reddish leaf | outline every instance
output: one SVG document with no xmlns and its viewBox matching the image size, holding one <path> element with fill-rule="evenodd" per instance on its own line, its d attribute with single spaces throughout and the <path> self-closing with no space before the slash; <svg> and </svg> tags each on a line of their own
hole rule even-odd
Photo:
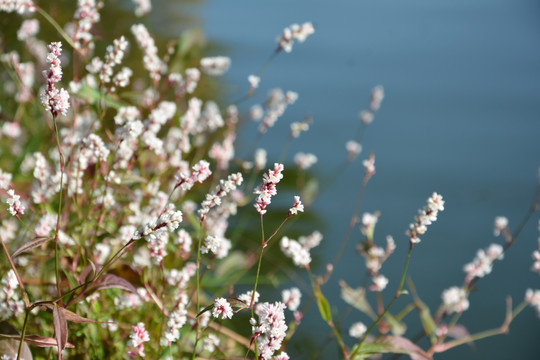
<svg viewBox="0 0 540 360">
<path fill-rule="evenodd" d="M 98 321 L 97 321 L 80 316 L 64 308 L 61 309 L 67 321 L 75 322 L 80 323 L 90 322 L 91 323 L 103 323 Z"/>
<path fill-rule="evenodd" d="M 470 334 L 465 326 L 458 324 L 456 324 L 449 330 L 448 335 L 456 339 L 460 339 L 469 337 L 471 335 Z M 471 341 L 467 344 L 472 348 L 474 348 L 474 343 L 475 342 Z"/>
<path fill-rule="evenodd" d="M 396 352 L 402 351 L 408 354 L 412 360 L 434 360 L 429 355 L 424 352 L 421 348 L 409 340 L 405 338 L 398 336 L 386 336 L 380 340 L 387 343 L 392 346 L 393 350 L 397 350 Z"/>
<path fill-rule="evenodd" d="M 97 281 L 89 286 L 93 291 L 112 288 L 117 288 L 131 292 L 137 294 L 136 288 L 128 281 L 118 276 L 111 274 L 105 274 L 100 277 Z"/>
<path fill-rule="evenodd" d="M 14 359 L 17 357 L 20 341 L 18 340 L 19 334 L 17 330 L 6 321 L 0 321 L 0 355 L 4 355 Z M 24 343 L 22 348 L 21 359 L 29 360 L 33 360 L 32 354 L 28 345 L 29 344 Z M 14 336 L 16 337 L 16 339 L 10 338 Z"/>
<path fill-rule="evenodd" d="M 53 323 L 58 350 L 58 359 L 62 360 L 62 350 L 66 347 L 68 335 L 68 331 L 66 318 L 62 310 L 59 306 L 55 304 L 53 311 Z"/>
<path fill-rule="evenodd" d="M 24 341 L 29 344 L 39 347 L 57 347 L 57 340 L 53 338 L 49 337 L 44 337 L 36 335 L 25 335 Z M 0 334 L 0 338 L 7 338 L 15 340 L 20 341 L 20 335 L 8 335 Z M 66 348 L 74 348 L 74 345 L 66 341 Z"/>
<path fill-rule="evenodd" d="M 54 238 L 46 237 L 37 237 L 32 240 L 28 242 L 27 242 L 14 252 L 10 257 L 14 258 L 22 253 L 29 251 L 35 248 L 40 246 L 45 243 L 53 239 Z"/>
<path fill-rule="evenodd" d="M 82 284 L 89 280 L 88 275 L 92 274 L 92 278 L 95 275 L 98 270 L 94 264 L 90 261 L 90 265 L 89 265 L 82 270 L 79 277 L 79 282 Z"/>
</svg>

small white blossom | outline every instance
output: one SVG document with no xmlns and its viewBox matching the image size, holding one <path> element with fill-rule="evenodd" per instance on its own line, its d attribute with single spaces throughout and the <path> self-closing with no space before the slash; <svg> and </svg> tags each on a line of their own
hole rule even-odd
<svg viewBox="0 0 540 360">
<path fill-rule="evenodd" d="M 454 286 L 446 290 L 442 293 L 442 297 L 445 308 L 449 313 L 455 312 L 460 313 L 467 310 L 469 306 L 468 295 L 466 291 L 462 288 Z"/>
<path fill-rule="evenodd" d="M 206 57 L 201 59 L 200 63 L 201 67 L 201 71 L 209 75 L 218 76 L 222 75 L 229 69 L 231 61 L 230 58 L 223 56 L 218 56 L 216 57 Z"/>
<path fill-rule="evenodd" d="M 352 324 L 350 328 L 349 329 L 349 335 L 352 337 L 360 339 L 365 333 L 367 331 L 367 327 L 361 322 L 355 322 L 357 323 Z"/>
<path fill-rule="evenodd" d="M 224 298 L 217 298 L 214 302 L 214 306 L 212 311 L 212 315 L 217 319 L 220 315 L 222 319 L 227 319 L 227 318 L 231 319 L 233 315 L 233 311 L 231 306 L 228 301 Z"/>
</svg>

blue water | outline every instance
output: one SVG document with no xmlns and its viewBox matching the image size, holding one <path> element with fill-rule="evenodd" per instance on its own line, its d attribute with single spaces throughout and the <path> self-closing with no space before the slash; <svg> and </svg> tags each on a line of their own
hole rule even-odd
<svg viewBox="0 0 540 360">
<path fill-rule="evenodd" d="M 409 270 L 424 301 L 436 309 L 442 290 L 463 282 L 462 266 L 473 259 L 477 250 L 502 239 L 493 237 L 492 230 L 494 216 L 505 214 L 514 230 L 528 209 L 535 190 L 540 157 L 540 4 L 536 1 L 501 0 L 409 1 L 259 1 L 237 0 L 233 2 L 208 1 L 198 10 L 204 30 L 211 42 L 224 45 L 221 50 L 208 55 L 226 55 L 232 57 L 232 68 L 223 79 L 231 101 L 247 91 L 247 76 L 257 70 L 275 48 L 275 39 L 286 25 L 312 21 L 317 32 L 303 44 L 295 44 L 292 54 L 280 54 L 261 77 L 260 97 L 243 105 L 244 112 L 252 103 L 264 101 L 267 90 L 277 87 L 298 92 L 300 97 L 263 139 L 262 144 L 269 152 L 269 162 L 277 160 L 290 124 L 312 114 L 315 121 L 310 130 L 290 147 L 288 161 L 298 151 L 317 153 L 319 160 L 314 169 L 323 176 L 331 174 L 345 155 L 344 145 L 359 127 L 358 112 L 367 107 L 371 89 L 378 84 L 385 86 L 386 98 L 364 137 L 362 159 L 373 151 L 376 155 L 377 173 L 369 183 L 361 211 L 382 211 L 375 235 L 380 242 L 390 233 L 396 240 L 399 248 L 381 271 L 391 279 L 386 297 L 390 298 L 397 285 L 408 244 L 404 232 L 414 215 L 434 190 L 444 195 L 446 208 L 415 249 Z M 515 244 L 487 278 L 478 283 L 478 290 L 470 295 L 471 306 L 459 321 L 472 333 L 499 326 L 503 322 L 506 296 L 511 296 L 516 304 L 522 301 L 526 288 L 540 288 L 540 278 L 530 270 L 532 264 L 531 253 L 537 247 L 538 215 L 532 219 Z M 363 173 L 359 160 L 313 205 L 324 220 L 325 243 L 314 251 L 318 273 L 331 260 L 347 228 Z M 532 309 L 528 308 L 510 326 L 511 333 L 476 342 L 474 351 L 465 346 L 437 355 L 435 359 L 540 359 L 540 321 Z M 360 235 L 356 230 L 329 285 L 323 288 L 335 311 L 346 307 L 339 297 L 338 279 L 344 279 L 353 286 L 359 286 L 364 274 L 364 263 L 354 250 Z M 310 337 L 318 345 L 326 338 L 328 331 L 313 307 L 302 326 L 317 329 Z M 238 156 L 246 155 L 255 134 L 255 125 L 246 128 L 238 141 Z M 290 351 L 294 358 L 303 358 L 315 348 L 306 349 L 292 341 Z M 353 312 L 344 323 L 343 330 L 355 321 L 369 321 L 363 314 Z M 415 313 L 408 315 L 412 325 L 406 335 L 413 336 L 419 328 Z M 335 344 L 326 347 L 320 358 L 336 358 Z M 400 309 L 407 301 L 399 299 L 395 307 Z M 354 341 L 345 334 L 349 346 Z"/>
</svg>

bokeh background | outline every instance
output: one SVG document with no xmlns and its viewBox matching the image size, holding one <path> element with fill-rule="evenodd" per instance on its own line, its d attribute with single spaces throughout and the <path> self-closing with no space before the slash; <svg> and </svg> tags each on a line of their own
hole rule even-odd
<svg viewBox="0 0 540 360">
<path fill-rule="evenodd" d="M 275 48 L 274 40 L 285 26 L 306 21 L 314 22 L 316 33 L 304 43 L 295 45 L 292 54 L 280 54 L 263 74 L 258 97 L 240 107 L 245 113 L 253 103 L 263 102 L 267 91 L 275 87 L 297 91 L 300 97 L 263 139 L 261 145 L 269 151 L 271 161 L 278 158 L 291 122 L 299 121 L 309 114 L 315 119 L 310 131 L 292 144 L 288 154 L 288 162 L 297 151 L 312 152 L 319 157 L 313 171 L 320 176 L 329 178 L 345 155 L 344 145 L 359 128 L 358 112 L 367 108 L 371 89 L 381 83 L 387 93 L 380 110 L 363 137 L 363 159 L 371 152 L 375 152 L 377 172 L 369 183 L 361 211 L 381 211 L 375 238 L 382 242 L 387 234 L 394 236 L 399 248 L 381 271 L 390 279 L 387 297 L 391 297 L 399 278 L 407 248 L 405 229 L 433 190 L 444 195 L 446 208 L 415 249 L 409 271 L 423 300 L 435 309 L 440 302 L 440 294 L 446 288 L 463 283 L 462 266 L 472 260 L 477 250 L 504 241 L 493 236 L 493 219 L 499 215 L 507 216 L 513 229 L 521 222 L 531 203 L 537 184 L 540 147 L 540 2 L 528 0 L 429 1 L 425 0 L 345 1 L 332 2 L 307 0 L 260 2 L 238 0 L 233 3 L 216 1 L 180 5 L 162 0 L 154 2 L 154 10 L 148 20 L 155 30 L 167 37 L 182 30 L 187 24 L 174 22 L 176 13 L 191 12 L 199 23 L 214 49 L 210 48 L 207 55 L 226 55 L 232 58 L 232 68 L 223 78 L 226 93 L 231 101 L 246 93 L 248 75 L 257 71 Z M 510 295 L 516 304 L 522 301 L 526 288 L 540 288 L 540 278 L 530 270 L 539 235 L 538 216 L 534 216 L 520 236 L 517 242 L 470 296 L 471 305 L 460 321 L 472 333 L 500 326 L 504 320 L 505 298 Z M 364 172 L 358 160 L 314 204 L 312 209 L 325 221 L 320 225 L 326 241 L 315 252 L 315 269 L 322 273 L 324 264 L 331 261 L 347 228 Z M 538 359 L 540 352 L 540 318 L 528 307 L 512 324 L 509 333 L 476 342 L 473 348 L 464 346 L 436 356 L 437 359 Z M 316 348 L 319 358 L 337 358 L 335 344 L 320 348 L 329 332 L 313 306 L 304 320 L 304 330 L 313 329 L 292 341 L 289 349 L 294 358 L 311 358 Z M 364 263 L 354 249 L 361 237 L 358 231 L 352 237 L 331 281 L 324 289 L 335 311 L 346 308 L 339 298 L 338 279 L 344 279 L 352 286 L 359 286 L 364 276 Z M 238 141 L 239 156 L 247 156 L 255 134 L 255 125 L 246 127 Z M 368 321 L 363 314 L 352 312 L 342 324 L 344 330 L 354 321 Z M 415 334 L 421 326 L 411 313 L 408 335 Z"/>
<path fill-rule="evenodd" d="M 246 112 L 251 104 L 264 101 L 267 91 L 275 87 L 297 91 L 299 99 L 261 141 L 270 154 L 270 161 L 278 158 L 290 124 L 312 114 L 314 122 L 310 130 L 291 145 L 288 155 L 289 163 L 296 151 L 313 152 L 320 158 L 313 171 L 322 178 L 331 176 L 345 155 L 344 143 L 353 137 L 359 126 L 358 112 L 367 108 L 371 89 L 380 83 L 387 93 L 381 108 L 363 136 L 363 159 L 371 152 L 375 152 L 377 172 L 368 185 L 361 211 L 382 211 L 376 230 L 376 239 L 382 242 L 388 233 L 394 236 L 399 249 L 381 270 L 390 280 L 386 296 L 390 298 L 397 285 L 407 249 L 405 230 L 418 210 L 434 190 L 444 195 L 446 208 L 415 249 L 409 271 L 423 300 L 435 309 L 440 302 L 440 294 L 446 288 L 463 283 L 462 266 L 473 259 L 478 249 L 503 240 L 493 236 L 494 216 L 506 215 L 514 230 L 529 209 L 538 181 L 537 174 L 540 163 L 540 2 L 529 0 L 426 1 L 315 1 L 311 0 L 258 2 L 239 0 L 233 3 L 216 1 L 200 3 L 194 9 L 210 42 L 223 46 L 207 54 L 232 57 L 232 68 L 223 79 L 231 101 L 246 92 L 248 75 L 255 72 L 275 48 L 274 40 L 285 26 L 306 21 L 314 22 L 316 33 L 304 43 L 295 45 L 291 54 L 280 54 L 262 76 L 259 97 L 240 107 Z M 533 216 L 516 243 L 470 296 L 470 307 L 460 320 L 472 333 L 500 326 L 504 318 L 506 296 L 511 296 L 515 304 L 522 301 L 526 288 L 540 288 L 540 277 L 531 271 L 533 250 L 537 248 L 538 216 Z M 321 230 L 325 236 L 324 244 L 316 250 L 316 271 L 322 272 L 324 264 L 331 261 L 347 228 L 364 172 L 358 160 L 314 203 L 313 208 L 324 220 Z M 435 359 L 538 359 L 540 355 L 540 318 L 528 307 L 511 325 L 509 334 L 475 342 L 474 348 L 465 346 L 437 355 Z M 338 279 L 344 279 L 352 286 L 359 286 L 364 276 L 364 263 L 354 248 L 362 236 L 355 231 L 330 283 L 323 288 L 335 310 L 347 308 L 339 298 Z M 326 338 L 329 331 L 313 306 L 303 325 L 313 333 L 290 344 L 293 358 L 308 358 Z M 238 141 L 239 155 L 247 155 L 255 135 L 255 126 L 247 126 Z M 156 9 L 149 20 L 157 26 L 163 26 L 167 11 L 173 13 L 181 7 L 163 3 L 162 13 L 156 1 Z M 329 345 L 319 354 L 319 358 L 337 358 L 336 345 Z M 343 329 L 355 321 L 368 321 L 363 314 L 352 312 L 344 322 Z M 409 336 L 415 334 L 420 327 L 415 314 L 410 314 Z M 399 300 L 396 305 L 399 309 L 407 301 Z M 167 23 L 168 31 L 174 31 L 174 24 Z"/>
</svg>

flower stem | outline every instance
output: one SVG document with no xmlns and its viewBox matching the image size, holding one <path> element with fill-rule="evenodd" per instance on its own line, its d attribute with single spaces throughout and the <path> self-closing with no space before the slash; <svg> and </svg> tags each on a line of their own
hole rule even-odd
<svg viewBox="0 0 540 360">
<path fill-rule="evenodd" d="M 352 360 L 356 354 L 360 349 L 367 337 L 370 333 L 378 324 L 394 303 L 397 300 L 401 293 L 405 279 L 413 247 L 413 245 L 411 242 L 409 249 L 404 267 L 401 278 L 398 288 L 394 297 L 388 304 L 383 311 L 372 324 L 367 330 L 354 350 L 350 355 L 350 359 Z"/>
<path fill-rule="evenodd" d="M 25 311 L 25 316 L 22 330 L 17 354 L 17 358 L 15 359 L 21 359 L 22 350 L 27 326 L 27 322 L 30 311 L 31 310 L 27 308 Z"/>
<path fill-rule="evenodd" d="M 75 45 L 72 40 L 66 33 L 62 28 L 49 14 L 39 7 L 35 6 L 36 9 L 38 13 L 46 19 L 58 32 L 66 41 L 72 48 L 78 51 L 75 46 Z"/>
</svg>

